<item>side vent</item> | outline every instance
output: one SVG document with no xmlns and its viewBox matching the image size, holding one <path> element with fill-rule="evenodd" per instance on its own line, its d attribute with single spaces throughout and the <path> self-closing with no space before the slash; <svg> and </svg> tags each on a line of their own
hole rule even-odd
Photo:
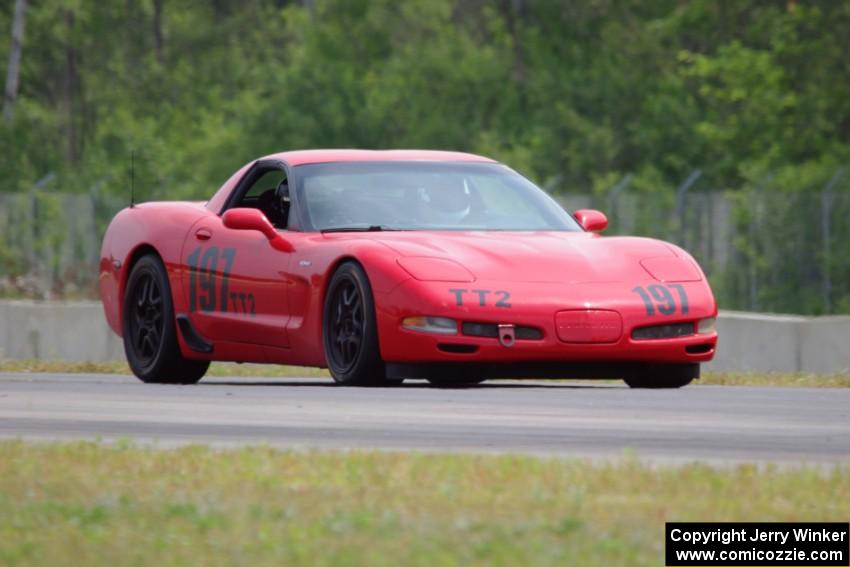
<svg viewBox="0 0 850 567">
<path fill-rule="evenodd" d="M 194 351 L 208 354 L 213 352 L 213 345 L 198 334 L 192 325 L 187 316 L 181 314 L 176 317 L 177 323 L 184 340 L 189 347 Z"/>
</svg>

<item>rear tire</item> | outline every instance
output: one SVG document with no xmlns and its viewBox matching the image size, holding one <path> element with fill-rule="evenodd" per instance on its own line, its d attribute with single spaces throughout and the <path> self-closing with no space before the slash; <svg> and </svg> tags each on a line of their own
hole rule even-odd
<svg viewBox="0 0 850 567">
<path fill-rule="evenodd" d="M 323 345 L 329 371 L 338 384 L 350 386 L 390 386 L 402 384 L 402 379 L 387 379 L 384 361 L 380 357 L 375 306 L 371 288 L 367 275 L 361 266 L 355 262 L 349 261 L 340 265 L 331 278 L 326 293 L 323 312 Z"/>
<path fill-rule="evenodd" d="M 123 308 L 123 339 L 126 358 L 133 373 L 142 381 L 148 383 L 179 384 L 195 384 L 203 377 L 209 367 L 210 361 L 186 359 L 182 356 L 178 342 L 176 325 L 171 294 L 166 271 L 158 256 L 150 254 L 141 258 L 133 267 L 127 282 Z"/>
<path fill-rule="evenodd" d="M 700 364 L 660 364 L 656 365 L 646 365 L 637 370 L 634 375 L 623 379 L 630 388 L 652 389 L 664 389 L 681 388 L 691 383 L 695 378 L 699 378 L 700 370 Z"/>
</svg>

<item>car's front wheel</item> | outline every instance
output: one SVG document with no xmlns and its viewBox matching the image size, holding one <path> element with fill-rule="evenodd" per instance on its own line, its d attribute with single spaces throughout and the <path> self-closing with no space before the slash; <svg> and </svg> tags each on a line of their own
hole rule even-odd
<svg viewBox="0 0 850 567">
<path fill-rule="evenodd" d="M 156 255 L 150 254 L 139 259 L 133 267 L 127 282 L 123 310 L 123 339 L 126 358 L 133 373 L 141 380 L 148 383 L 191 384 L 197 383 L 205 374 L 209 366 L 209 361 L 187 359 L 182 356 L 179 348 L 172 300 L 166 271 L 160 259 Z"/>
<path fill-rule="evenodd" d="M 691 383 L 695 378 L 699 378 L 699 364 L 689 364 L 654 364 L 641 367 L 631 376 L 623 379 L 631 388 L 660 389 L 681 388 Z"/>
<path fill-rule="evenodd" d="M 335 381 L 341 385 L 364 386 L 397 385 L 402 381 L 387 379 L 384 361 L 380 357 L 375 306 L 371 288 L 367 275 L 361 266 L 355 262 L 349 261 L 340 265 L 331 278 L 325 298 L 323 314 L 323 343 L 328 368 Z"/>
</svg>

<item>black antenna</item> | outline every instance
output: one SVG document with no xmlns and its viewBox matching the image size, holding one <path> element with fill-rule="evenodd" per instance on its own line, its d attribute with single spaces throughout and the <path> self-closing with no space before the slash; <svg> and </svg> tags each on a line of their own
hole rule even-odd
<svg viewBox="0 0 850 567">
<path fill-rule="evenodd" d="M 134 194 L 134 161 L 135 151 L 131 149 L 131 166 L 130 170 L 131 184 L 131 191 L 130 208 L 133 208 L 135 203 Z"/>
</svg>

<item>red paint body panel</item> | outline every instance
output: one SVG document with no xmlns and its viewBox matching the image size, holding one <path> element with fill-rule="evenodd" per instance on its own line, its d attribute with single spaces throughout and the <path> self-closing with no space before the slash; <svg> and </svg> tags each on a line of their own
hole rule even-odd
<svg viewBox="0 0 850 567">
<path fill-rule="evenodd" d="M 287 327 L 289 320 L 289 270 L 291 255 L 274 250 L 265 236 L 258 231 L 232 230 L 225 227 L 220 216 L 208 214 L 191 227 L 185 241 L 182 257 L 186 259 L 196 253 L 199 265 L 209 256 L 208 264 L 220 263 L 209 287 L 213 294 L 220 294 L 226 284 L 228 297 L 214 297 L 216 308 L 208 312 L 201 309 L 190 309 L 190 320 L 201 336 L 216 337 L 219 341 L 238 342 L 283 348 L 289 345 Z M 183 302 L 187 304 L 191 302 L 189 270 L 183 270 L 182 275 Z M 225 283 L 223 275 L 229 252 L 234 257 Z M 205 297 L 195 297 L 196 303 L 200 303 Z M 198 239 L 199 233 L 206 235 L 202 241 Z M 217 255 L 209 253 L 218 249 Z"/>
<path fill-rule="evenodd" d="M 681 262 L 676 258 L 668 257 L 658 257 L 643 259 L 640 263 L 648 272 L 652 276 L 659 281 L 664 282 L 694 282 L 702 280 L 702 274 L 695 263 L 687 262 Z"/>
<path fill-rule="evenodd" d="M 293 250 L 276 249 L 261 232 L 225 228 L 220 215 L 227 199 L 251 164 L 247 164 L 234 174 L 207 203 L 145 203 L 119 212 L 104 236 L 100 265 L 100 290 L 107 321 L 119 335 L 125 282 L 138 252 L 154 251 L 166 265 L 176 314 L 187 314 L 198 333 L 215 345 L 212 355 L 193 351 L 180 336 L 181 352 L 190 358 L 323 366 L 322 315 L 325 287 L 337 264 L 350 258 L 360 263 L 367 273 L 375 299 L 381 356 L 388 362 L 524 362 L 551 361 L 680 363 L 709 361 L 714 355 L 717 333 L 653 340 L 633 340 L 630 333 L 637 327 L 693 322 L 717 315 L 717 305 L 703 273 L 689 254 L 674 245 L 646 238 L 604 237 L 594 233 L 549 231 L 533 232 L 468 231 L 330 233 L 278 231 Z M 449 317 L 459 322 L 506 324 L 537 328 L 542 339 L 517 338 L 515 346 L 503 347 L 495 337 L 433 335 L 401 328 L 401 319 L 414 315 Z M 453 152 L 403 151 L 318 150 L 280 153 L 265 157 L 283 162 L 288 166 L 333 161 L 395 160 L 493 161 L 483 157 Z M 191 282 L 190 265 L 208 267 L 209 280 Z M 473 345 L 474 353 L 445 352 L 439 345 Z M 696 354 L 686 351 L 688 346 L 703 346 Z"/>
<path fill-rule="evenodd" d="M 675 363 L 709 361 L 713 356 L 717 337 L 716 333 L 669 339 L 636 341 L 631 338 L 631 330 L 649 325 L 685 322 L 716 316 L 716 304 L 705 282 L 684 284 L 690 301 L 689 314 L 648 317 L 641 298 L 630 291 L 635 282 L 588 283 L 568 285 L 538 282 L 506 284 L 500 281 L 476 280 L 475 287 L 481 289 L 492 289 L 496 286 L 502 286 L 511 293 L 511 308 L 496 308 L 491 305 L 480 306 L 477 294 L 467 294 L 471 301 L 458 307 L 454 294 L 447 290 L 454 285 L 441 282 L 425 283 L 413 280 L 401 285 L 392 293 L 378 299 L 379 329 L 382 356 L 388 361 L 401 362 L 457 361 L 472 360 L 479 362 L 555 361 L 588 362 L 634 361 Z M 431 335 L 399 328 L 399 321 L 412 312 L 424 312 L 430 315 L 455 318 L 463 321 L 531 326 L 543 330 L 543 340 L 517 340 L 513 348 L 503 348 L 495 338 Z M 623 320 L 623 331 L 618 341 L 611 343 L 566 343 L 558 338 L 556 314 L 562 310 L 602 309 L 618 312 Z M 440 351 L 438 344 L 476 345 L 480 348 L 474 354 L 457 354 Z M 685 350 L 685 346 L 711 344 L 710 352 L 689 355 Z M 658 282 L 642 275 L 636 282 L 651 285 Z"/>
</svg>

